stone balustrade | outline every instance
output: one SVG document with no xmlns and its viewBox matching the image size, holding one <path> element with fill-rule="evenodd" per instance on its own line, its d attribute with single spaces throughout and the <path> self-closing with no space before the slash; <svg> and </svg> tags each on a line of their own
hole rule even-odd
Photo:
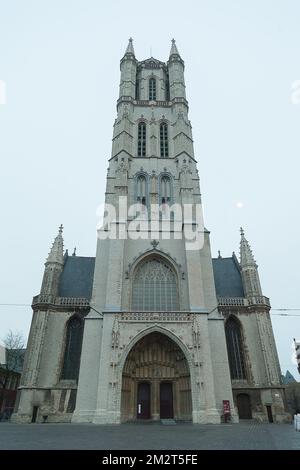
<svg viewBox="0 0 300 470">
<path fill-rule="evenodd" d="M 77 307 L 89 307 L 89 300 L 85 298 L 67 297 L 55 297 L 51 295 L 50 295 L 41 294 L 34 297 L 33 298 L 32 304 L 33 306 L 37 304 L 51 304 L 56 306 Z"/>
<path fill-rule="evenodd" d="M 218 297 L 218 300 L 219 306 L 233 306 L 240 307 L 238 306 L 245 307 L 255 305 L 265 305 L 269 307 L 270 307 L 270 303 L 269 298 L 268 298 L 264 296 L 252 296 L 247 298 L 239 297 Z"/>
</svg>

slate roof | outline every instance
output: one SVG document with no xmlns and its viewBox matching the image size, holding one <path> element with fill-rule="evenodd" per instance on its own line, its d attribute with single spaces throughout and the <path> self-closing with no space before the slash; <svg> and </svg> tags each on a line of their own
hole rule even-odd
<svg viewBox="0 0 300 470">
<path fill-rule="evenodd" d="M 216 293 L 218 297 L 244 297 L 244 292 L 241 275 L 238 262 L 234 254 L 231 258 L 223 258 L 221 257 L 212 259 L 214 276 L 216 289 Z"/>
<path fill-rule="evenodd" d="M 64 268 L 60 278 L 59 289 L 58 295 L 61 297 L 81 297 L 90 300 L 92 293 L 93 280 L 95 261 L 95 257 L 66 256 L 65 259 Z"/>
<path fill-rule="evenodd" d="M 285 376 L 283 375 L 281 375 L 283 385 L 287 385 L 291 383 L 295 383 L 297 382 L 293 375 L 287 370 Z"/>
</svg>

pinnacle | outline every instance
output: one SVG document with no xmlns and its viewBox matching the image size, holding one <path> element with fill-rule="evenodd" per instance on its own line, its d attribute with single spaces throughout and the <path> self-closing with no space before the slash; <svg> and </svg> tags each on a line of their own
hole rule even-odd
<svg viewBox="0 0 300 470">
<path fill-rule="evenodd" d="M 125 52 L 125 56 L 127 54 L 133 54 L 131 55 L 135 56 L 135 54 L 133 46 L 133 40 L 130 36 L 129 41 L 127 48 Z"/>
<path fill-rule="evenodd" d="M 245 234 L 243 229 L 241 226 L 240 231 L 241 235 L 240 248 L 240 260 L 241 266 L 243 266 L 251 264 L 256 266 L 256 263 L 251 249 L 249 243 L 245 237 Z"/>
<path fill-rule="evenodd" d="M 178 55 L 180 58 L 180 55 L 177 48 L 175 39 L 172 39 L 172 43 L 170 52 L 170 56 L 174 55 Z"/>
<path fill-rule="evenodd" d="M 63 239 L 62 235 L 63 229 L 63 225 L 61 224 L 59 228 L 58 234 L 55 239 L 52 246 L 49 254 L 46 261 L 48 263 L 59 263 L 63 264 Z"/>
</svg>

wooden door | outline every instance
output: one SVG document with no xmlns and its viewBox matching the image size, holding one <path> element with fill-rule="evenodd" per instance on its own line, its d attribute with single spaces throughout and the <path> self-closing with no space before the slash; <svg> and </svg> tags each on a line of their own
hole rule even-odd
<svg viewBox="0 0 300 470">
<path fill-rule="evenodd" d="M 242 419 L 252 419 L 252 414 L 250 398 L 248 394 L 239 394 L 237 397 L 237 403 L 239 418 Z"/>
<path fill-rule="evenodd" d="M 268 421 L 271 423 L 273 423 L 274 419 L 273 421 L 272 406 L 270 405 L 266 405 L 267 412 L 268 416 Z"/>
<path fill-rule="evenodd" d="M 138 384 L 137 403 L 137 418 L 140 419 L 149 419 L 150 417 L 150 383 L 146 382 L 142 382 Z"/>
<path fill-rule="evenodd" d="M 160 385 L 160 418 L 163 419 L 172 419 L 174 415 L 173 414 L 173 396 L 172 383 L 168 382 L 162 382 Z"/>
</svg>

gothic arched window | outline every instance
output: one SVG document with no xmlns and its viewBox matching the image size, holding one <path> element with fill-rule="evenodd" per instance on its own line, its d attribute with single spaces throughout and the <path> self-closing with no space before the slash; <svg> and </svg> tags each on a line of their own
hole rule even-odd
<svg viewBox="0 0 300 470">
<path fill-rule="evenodd" d="M 144 122 L 140 122 L 138 125 L 138 156 L 146 156 L 146 123 Z"/>
<path fill-rule="evenodd" d="M 138 311 L 175 311 L 179 310 L 177 279 L 175 271 L 168 263 L 161 259 L 157 258 L 153 258 L 145 262 L 142 262 L 137 268 L 133 276 L 132 289 L 132 309 Z"/>
<path fill-rule="evenodd" d="M 231 374 L 231 378 L 237 380 L 242 380 L 246 379 L 246 375 L 244 357 L 243 345 L 242 341 L 241 328 L 239 322 L 235 318 L 231 317 L 227 320 L 225 325 L 226 339 L 230 370 Z"/>
<path fill-rule="evenodd" d="M 67 323 L 67 329 L 65 350 L 64 357 L 63 367 L 61 377 L 62 380 L 78 380 L 81 354 L 83 334 L 83 320 L 77 316 L 73 316 Z"/>
<path fill-rule="evenodd" d="M 136 199 L 137 203 L 141 203 L 144 206 L 148 205 L 147 204 L 147 181 L 145 175 L 141 174 L 137 176 L 136 183 Z"/>
<path fill-rule="evenodd" d="M 168 150 L 168 127 L 166 123 L 161 123 L 160 128 L 160 156 L 163 157 L 168 157 L 169 153 Z"/>
<path fill-rule="evenodd" d="M 156 99 L 156 79 L 154 78 L 150 78 L 149 81 L 149 100 L 151 101 L 155 101 Z"/>
</svg>

